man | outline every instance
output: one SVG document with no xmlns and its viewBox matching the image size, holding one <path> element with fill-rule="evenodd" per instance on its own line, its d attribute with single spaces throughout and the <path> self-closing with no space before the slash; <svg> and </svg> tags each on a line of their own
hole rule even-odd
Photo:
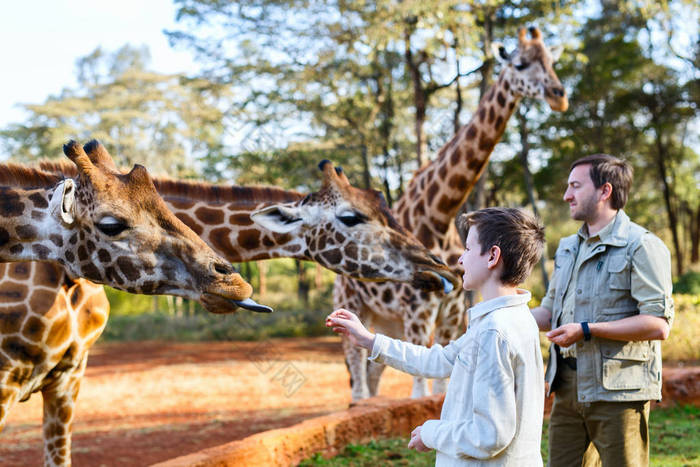
<svg viewBox="0 0 700 467">
<path fill-rule="evenodd" d="M 597 464 L 598 459 L 593 450 L 586 451 L 593 443 L 604 466 L 648 466 L 649 446 L 648 420 L 650 400 L 660 399 L 662 383 L 660 341 L 668 336 L 673 315 L 670 253 L 660 239 L 631 221 L 623 210 L 632 181 L 632 168 L 624 161 L 608 155 L 596 154 L 579 159 L 572 164 L 564 200 L 569 203 L 571 218 L 584 222 L 577 234 L 562 239 L 555 255 L 555 267 L 549 289 L 540 306 L 532 311 L 541 331 L 549 331 L 546 335 L 552 343 L 545 377 L 555 395 L 549 430 L 549 466 L 568 466 Z"/>
</svg>

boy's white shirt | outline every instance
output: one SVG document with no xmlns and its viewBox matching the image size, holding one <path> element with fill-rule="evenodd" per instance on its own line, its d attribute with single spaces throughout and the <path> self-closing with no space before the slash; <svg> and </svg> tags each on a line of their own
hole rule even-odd
<svg viewBox="0 0 700 467">
<path fill-rule="evenodd" d="M 543 364 L 539 343 L 539 329 L 527 305 L 532 295 L 527 291 L 518 288 L 518 294 L 498 297 L 478 304 L 469 310 L 469 326 L 466 333 L 445 347 L 436 344 L 429 348 L 408 343 L 379 334 L 375 337 L 370 360 L 386 364 L 410 374 L 436 378 L 450 377 L 440 420 L 429 420 L 421 427 L 421 439 L 426 446 L 437 450 L 436 466 L 506 465 L 519 466 L 542 466 L 540 447 L 544 400 Z"/>
</svg>

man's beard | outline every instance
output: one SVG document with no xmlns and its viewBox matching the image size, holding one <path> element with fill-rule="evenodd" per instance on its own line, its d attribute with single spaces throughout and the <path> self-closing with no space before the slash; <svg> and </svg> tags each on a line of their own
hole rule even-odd
<svg viewBox="0 0 700 467">
<path fill-rule="evenodd" d="M 581 200 L 578 204 L 578 209 L 572 213 L 572 218 L 575 220 L 587 222 L 591 222 L 595 220 L 596 206 L 596 201 L 595 196 L 591 196 L 584 200 Z"/>
</svg>

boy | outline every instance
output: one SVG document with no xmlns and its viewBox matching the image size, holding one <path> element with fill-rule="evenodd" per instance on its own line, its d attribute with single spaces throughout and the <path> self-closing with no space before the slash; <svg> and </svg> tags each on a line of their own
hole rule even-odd
<svg viewBox="0 0 700 467">
<path fill-rule="evenodd" d="M 479 291 L 484 300 L 469 310 L 469 326 L 465 334 L 445 347 L 436 344 L 428 348 L 370 333 L 353 313 L 343 309 L 336 310 L 326 319 L 326 325 L 349 338 L 352 343 L 371 350 L 371 359 L 414 375 L 436 378 L 450 377 L 440 420 L 429 420 L 412 432 L 409 447 L 421 451 L 437 450 L 436 466 L 504 465 L 515 466 L 541 466 L 540 444 L 544 397 L 543 367 L 539 344 L 538 327 L 527 306 L 531 293 L 516 287 L 524 281 L 540 258 L 544 242 L 544 229 L 533 216 L 519 209 L 501 208 L 487 208 L 460 217 L 460 228 L 467 233 L 464 252 L 458 261 L 464 268 L 463 289 Z"/>
</svg>

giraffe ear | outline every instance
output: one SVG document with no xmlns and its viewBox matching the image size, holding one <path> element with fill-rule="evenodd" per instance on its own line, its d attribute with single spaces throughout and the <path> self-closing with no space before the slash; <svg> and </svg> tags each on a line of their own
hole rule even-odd
<svg viewBox="0 0 700 467">
<path fill-rule="evenodd" d="M 262 227 L 277 233 L 288 233 L 298 228 L 302 224 L 302 219 L 299 214 L 299 207 L 292 204 L 274 204 L 276 205 L 267 206 L 252 212 L 250 216 L 252 220 Z"/>
<path fill-rule="evenodd" d="M 553 62 L 557 62 L 559 59 L 563 51 L 563 46 L 561 45 L 556 45 L 558 46 L 554 46 L 550 47 L 550 51 L 552 58 Z"/>
<path fill-rule="evenodd" d="M 502 43 L 498 42 L 493 42 L 491 45 L 491 50 L 493 55 L 499 62 L 506 63 L 510 61 L 510 54 L 507 53 L 505 48 Z"/>
<path fill-rule="evenodd" d="M 65 179 L 55 193 L 51 201 L 52 206 L 51 208 L 51 212 L 55 212 L 55 210 L 59 210 L 62 221 L 69 225 L 73 224 L 74 220 L 75 184 L 74 180 L 70 179 Z"/>
</svg>

